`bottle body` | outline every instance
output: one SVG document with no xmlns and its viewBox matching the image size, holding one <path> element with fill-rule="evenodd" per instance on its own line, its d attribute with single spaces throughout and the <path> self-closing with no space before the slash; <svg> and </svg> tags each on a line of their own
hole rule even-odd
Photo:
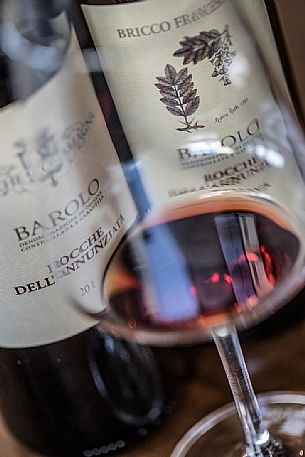
<svg viewBox="0 0 305 457">
<path fill-rule="evenodd" d="M 8 81 L 1 90 L 1 142 L 4 152 L 1 157 L 0 201 L 2 218 L 6 220 L 2 235 L 0 274 L 5 287 L 1 294 L 0 404 L 4 420 L 18 440 L 31 449 L 47 455 L 92 456 L 97 451 L 103 454 L 116 452 L 136 441 L 163 415 L 171 396 L 166 386 L 177 382 L 171 376 L 163 357 L 150 349 L 123 342 L 102 334 L 95 327 L 96 322 L 75 310 L 58 282 L 64 278 L 72 289 L 92 303 L 100 294 L 100 279 L 113 250 L 137 215 L 115 148 L 112 142 L 103 116 L 74 30 L 64 10 L 49 8 L 52 2 L 40 3 L 42 10 L 29 0 L 27 15 L 19 14 L 23 3 L 16 0 L 2 13 L 1 69 Z M 117 181 L 119 197 L 114 197 L 109 190 Z M 115 176 L 108 174 L 112 166 L 116 171 Z"/>
<path fill-rule="evenodd" d="M 78 335 L 50 345 L 33 348 L 1 349 L 0 406 L 5 422 L 16 438 L 30 449 L 45 455 L 90 456 L 93 449 L 99 449 L 103 455 L 118 452 L 140 440 L 163 415 L 165 408 L 169 406 L 169 398 L 173 399 L 172 382 L 177 383 L 174 375 L 172 379 L 166 367 L 170 358 L 165 362 L 163 353 L 157 355 L 150 348 L 120 341 L 100 334 L 93 328 Z"/>
</svg>

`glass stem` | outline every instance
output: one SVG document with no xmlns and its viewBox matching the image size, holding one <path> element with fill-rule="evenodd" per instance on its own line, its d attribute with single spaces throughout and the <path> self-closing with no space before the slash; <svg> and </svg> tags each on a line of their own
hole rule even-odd
<svg viewBox="0 0 305 457">
<path fill-rule="evenodd" d="M 234 399 L 241 422 L 244 433 L 246 446 L 246 453 L 247 457 L 263 457 L 262 449 L 268 445 L 270 438 L 268 430 L 264 427 L 258 403 L 252 386 L 239 341 L 238 335 L 236 329 L 233 325 L 228 325 L 221 327 L 217 327 L 212 330 L 212 334 L 224 367 Z"/>
</svg>

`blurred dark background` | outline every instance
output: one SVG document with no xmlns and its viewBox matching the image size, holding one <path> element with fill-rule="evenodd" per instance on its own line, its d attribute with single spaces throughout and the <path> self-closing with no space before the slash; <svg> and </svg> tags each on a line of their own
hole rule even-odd
<svg viewBox="0 0 305 457">
<path fill-rule="evenodd" d="M 305 0 L 277 0 L 277 4 L 279 15 L 283 30 L 289 55 L 294 71 L 297 88 L 301 97 L 304 109 L 305 109 L 305 36 Z"/>
</svg>

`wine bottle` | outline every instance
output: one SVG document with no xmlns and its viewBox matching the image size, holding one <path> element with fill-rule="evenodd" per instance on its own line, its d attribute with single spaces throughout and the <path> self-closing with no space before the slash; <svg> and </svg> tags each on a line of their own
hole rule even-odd
<svg viewBox="0 0 305 457">
<path fill-rule="evenodd" d="M 12 2 L 1 2 L 0 71 L 1 130 L 0 199 L 2 220 L 0 249 L 1 253 L 1 275 L 0 388 L 0 408 L 5 422 L 15 437 L 29 448 L 45 455 L 89 456 L 117 452 L 141 438 L 162 416 L 169 405 L 180 364 L 175 364 L 175 353 L 155 350 L 103 335 L 95 326 L 95 322 L 82 316 L 68 304 L 65 295 L 56 285 L 57 278 L 47 254 L 46 243 L 62 255 L 81 245 L 89 251 L 104 231 L 110 230 L 109 223 L 121 228 L 104 251 L 88 261 L 84 269 L 73 273 L 79 294 L 98 295 L 98 281 L 112 251 L 137 215 L 122 170 L 119 175 L 122 194 L 122 206 L 114 212 L 111 201 L 104 202 L 103 167 L 99 165 L 101 144 L 103 148 L 103 160 L 121 167 L 101 111 L 73 27 L 60 1 L 16 0 Z M 73 186 L 68 178 L 74 167 L 82 171 L 82 178 Z M 80 71 L 73 73 L 71 63 L 76 61 Z M 38 194 L 43 194 L 43 211 L 40 207 Z M 95 207 L 99 207 L 98 216 L 91 210 Z M 70 239 L 62 241 L 67 232 Z"/>
<path fill-rule="evenodd" d="M 142 226 L 143 232 L 140 236 L 145 246 L 146 264 L 156 265 L 150 268 L 149 275 L 161 286 L 157 271 L 162 263 L 162 287 L 171 280 L 165 280 L 166 260 L 171 249 L 173 260 L 174 251 L 169 239 L 165 243 L 162 224 L 178 225 L 179 207 L 191 206 L 197 197 L 205 195 L 214 190 L 237 190 L 241 195 L 252 189 L 266 194 L 289 212 L 289 203 L 293 196 L 284 184 L 290 175 L 304 199 L 303 184 L 293 158 L 277 93 L 270 87 L 265 67 L 269 65 L 276 76 L 279 91 L 288 103 L 292 101 L 300 116 L 292 76 L 287 66 L 282 38 L 279 31 L 273 2 L 261 0 L 246 2 L 236 0 L 198 1 L 126 1 L 80 0 L 92 37 L 101 54 L 105 76 L 135 161 L 141 163 L 141 175 L 151 203 L 150 214 Z M 130 284 L 135 284 L 137 267 L 132 268 L 128 253 L 131 247 L 126 243 L 108 269 L 104 284 L 106 288 L 116 279 L 114 288 L 121 310 L 128 309 L 129 315 L 124 317 L 143 325 L 141 305 L 136 300 L 143 300 L 143 293 L 132 289 L 126 290 L 127 276 Z M 285 167 L 284 174 L 268 154 L 251 155 L 251 147 L 261 143 L 262 151 L 272 150 L 274 132 L 282 139 Z M 192 300 L 189 294 L 190 285 L 178 280 L 183 260 L 177 259 L 175 275 L 179 290 L 176 295 L 185 297 L 192 309 Z M 242 67 L 244 56 L 248 62 L 244 61 L 245 83 L 232 85 L 237 60 Z M 256 42 L 248 38 L 250 29 L 255 29 L 261 55 L 257 51 Z M 145 235 L 151 228 L 154 233 L 152 246 L 148 248 Z M 255 61 L 255 69 L 247 75 L 246 66 Z M 113 290 L 106 290 L 106 298 L 113 299 Z M 144 260 L 136 249 L 135 257 Z M 138 315 L 131 311 L 131 301 Z M 266 214 L 267 209 L 261 209 L 261 215 Z M 196 216 L 200 215 L 200 209 L 195 209 Z M 148 310 L 143 306 L 146 320 Z M 196 231 L 195 226 L 192 231 L 194 239 Z"/>
</svg>

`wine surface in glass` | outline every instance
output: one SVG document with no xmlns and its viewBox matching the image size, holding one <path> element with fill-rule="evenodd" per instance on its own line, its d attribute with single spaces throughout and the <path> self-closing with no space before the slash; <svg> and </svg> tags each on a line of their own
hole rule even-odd
<svg viewBox="0 0 305 457">
<path fill-rule="evenodd" d="M 238 198 L 208 199 L 194 205 L 186 206 L 146 221 L 125 240 L 116 253 L 106 274 L 104 284 L 105 296 L 110 312 L 120 324 L 134 330 L 153 330 L 162 332 L 207 327 L 218 325 L 230 318 L 255 308 L 263 300 L 268 297 L 291 276 L 291 271 L 298 262 L 301 246 L 299 239 L 287 215 L 275 205 L 266 202 L 262 199 Z"/>
</svg>

